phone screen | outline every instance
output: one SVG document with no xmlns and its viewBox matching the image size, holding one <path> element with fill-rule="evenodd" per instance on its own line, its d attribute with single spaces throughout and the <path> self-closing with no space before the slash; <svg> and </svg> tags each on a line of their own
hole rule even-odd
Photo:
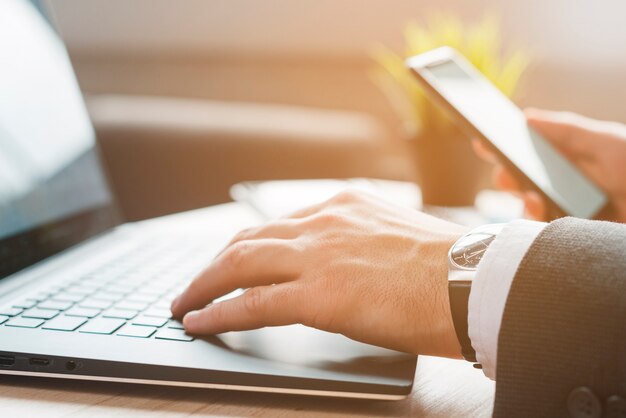
<svg viewBox="0 0 626 418">
<path fill-rule="evenodd" d="M 449 59 L 426 65 L 419 70 L 425 78 L 445 100 L 451 105 L 507 159 L 550 199 L 567 214 L 583 218 L 590 218 L 606 204 L 606 197 L 603 192 L 552 146 L 548 141 L 527 125 L 523 112 L 485 78 L 467 71 L 453 59 Z"/>
</svg>

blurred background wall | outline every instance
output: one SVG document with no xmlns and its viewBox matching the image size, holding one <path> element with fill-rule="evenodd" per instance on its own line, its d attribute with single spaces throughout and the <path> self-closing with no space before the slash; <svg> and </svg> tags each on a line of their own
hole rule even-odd
<svg viewBox="0 0 626 418">
<path fill-rule="evenodd" d="M 424 188 L 424 178 L 476 178 L 480 188 L 489 186 L 489 166 L 476 160 L 466 142 L 454 148 L 457 154 L 477 161 L 471 170 L 452 162 L 438 167 L 445 175 L 420 170 L 418 141 L 403 141 L 408 136 L 401 116 L 373 81 L 372 47 L 380 43 L 402 52 L 404 28 L 409 20 L 419 21 L 435 13 L 453 14 L 470 23 L 480 20 L 487 11 L 501 16 L 504 45 L 523 47 L 532 54 L 533 64 L 524 77 L 518 104 L 572 110 L 596 117 L 626 122 L 626 1 L 622 0 L 473 0 L 32 0 L 44 3 L 67 45 L 94 123 L 113 184 L 126 219 L 139 219 L 227 201 L 231 185 L 246 180 L 302 178 L 369 177 L 417 181 Z"/>
<path fill-rule="evenodd" d="M 105 92 L 197 97 L 225 100 L 279 103 L 364 111 L 378 117 L 392 128 L 397 126 L 397 118 L 388 102 L 371 81 L 368 70 L 372 65 L 370 53 L 373 44 L 382 43 L 401 50 L 402 30 L 407 22 L 438 11 L 454 13 L 467 20 L 477 20 L 486 10 L 500 14 L 506 43 L 525 46 L 533 53 L 534 60 L 518 102 L 542 107 L 573 110 L 601 118 L 626 121 L 626 3 L 622 0 L 537 0 L 515 1 L 479 0 L 246 0 L 213 1 L 199 0 L 57 0 L 50 2 L 59 28 L 68 46 L 83 89 L 90 93 Z"/>
</svg>

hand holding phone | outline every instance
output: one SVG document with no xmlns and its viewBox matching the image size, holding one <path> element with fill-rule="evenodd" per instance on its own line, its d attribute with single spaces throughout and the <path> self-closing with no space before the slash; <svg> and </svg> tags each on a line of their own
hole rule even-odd
<svg viewBox="0 0 626 418">
<path fill-rule="evenodd" d="M 528 124 L 540 133 L 549 141 L 578 168 L 601 187 L 607 193 L 610 203 L 606 209 L 595 215 L 597 219 L 626 222 L 626 183 L 622 180 L 626 178 L 626 125 L 610 122 L 599 121 L 569 112 L 549 111 L 531 108 L 524 111 Z M 494 182 L 498 188 L 509 191 L 521 197 L 524 201 L 528 217 L 539 220 L 549 220 L 546 211 L 546 204 L 539 194 L 531 190 L 523 188 L 511 173 L 497 161 L 497 157 L 478 141 L 474 139 L 473 143 L 476 153 L 485 160 L 496 164 L 493 175 Z"/>
<path fill-rule="evenodd" d="M 585 218 L 592 218 L 604 208 L 608 200 L 603 190 L 575 166 L 556 148 L 527 123 L 524 114 L 474 67 L 453 48 L 442 47 L 408 59 L 407 63 L 428 94 L 447 111 L 455 122 L 472 138 L 478 138 L 484 146 L 497 156 L 498 160 L 511 172 L 522 188 L 533 189 L 545 200 L 550 217 L 569 215 Z M 464 173 L 451 173 L 451 175 L 464 175 Z"/>
</svg>

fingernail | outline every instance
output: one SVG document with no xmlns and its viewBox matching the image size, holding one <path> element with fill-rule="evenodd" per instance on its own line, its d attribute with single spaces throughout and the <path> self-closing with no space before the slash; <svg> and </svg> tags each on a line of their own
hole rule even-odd
<svg viewBox="0 0 626 418">
<path fill-rule="evenodd" d="M 183 324 L 186 329 L 193 328 L 197 325 L 199 318 L 199 311 L 191 311 L 186 314 L 183 319 Z"/>
</svg>

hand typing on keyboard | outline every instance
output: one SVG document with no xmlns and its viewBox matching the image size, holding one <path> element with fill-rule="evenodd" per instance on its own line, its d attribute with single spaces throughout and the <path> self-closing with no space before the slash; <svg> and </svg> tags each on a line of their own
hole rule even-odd
<svg viewBox="0 0 626 418">
<path fill-rule="evenodd" d="M 298 323 L 337 333 L 368 343 L 408 352 L 457 357 L 460 349 L 453 327 L 448 300 L 447 283 L 447 250 L 466 231 L 463 227 L 408 209 L 392 206 L 367 195 L 348 192 L 343 193 L 328 201 L 267 225 L 241 232 L 171 305 L 175 317 L 184 317 L 184 327 L 191 334 L 208 334 Z M 210 302 L 238 288 L 250 288 L 240 296 L 216 303 Z"/>
</svg>

